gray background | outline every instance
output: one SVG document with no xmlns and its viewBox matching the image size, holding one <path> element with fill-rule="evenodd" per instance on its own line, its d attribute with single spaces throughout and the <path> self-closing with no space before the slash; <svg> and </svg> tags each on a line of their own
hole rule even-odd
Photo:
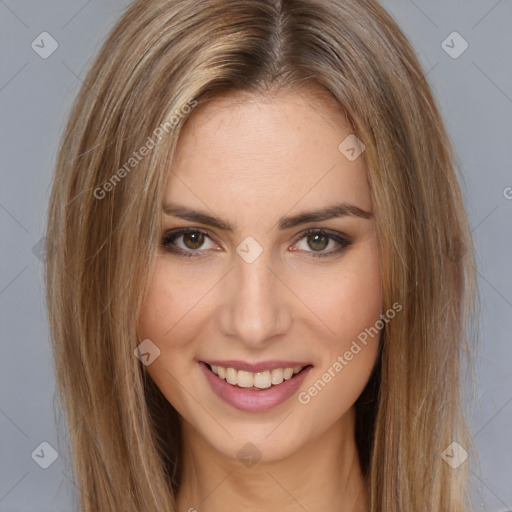
<svg viewBox="0 0 512 512">
<path fill-rule="evenodd" d="M 74 510 L 72 497 L 80 491 L 69 475 L 69 458 L 64 447 L 68 438 L 58 439 L 53 411 L 54 383 L 43 297 L 41 254 L 37 245 L 43 236 L 50 182 L 58 144 L 64 121 L 82 78 L 110 28 L 130 2 L 126 0 L 78 0 L 56 1 L 0 0 L 2 73 L 0 78 L 1 160 L 0 219 L 2 246 L 0 273 L 0 318 L 2 329 L 0 368 L 0 512 L 68 512 Z M 473 486 L 478 510 L 495 511 L 512 510 L 512 343 L 512 274 L 510 270 L 512 199 L 512 0 L 383 0 L 383 4 L 393 15 L 415 47 L 434 90 L 455 148 L 464 180 L 463 188 L 477 247 L 478 274 L 482 300 L 481 337 L 478 359 L 478 393 L 472 407 L 471 425 L 482 466 L 482 474 L 473 473 Z M 30 45 L 45 30 L 58 42 L 58 50 L 44 60 Z M 441 44 L 455 30 L 470 46 L 457 58 L 450 57 Z M 35 457 L 44 441 L 57 450 L 58 458 L 45 470 L 34 461 L 50 462 L 50 451 L 43 446 L 45 456 Z M 452 53 L 462 50 L 462 40 L 448 40 Z"/>
</svg>

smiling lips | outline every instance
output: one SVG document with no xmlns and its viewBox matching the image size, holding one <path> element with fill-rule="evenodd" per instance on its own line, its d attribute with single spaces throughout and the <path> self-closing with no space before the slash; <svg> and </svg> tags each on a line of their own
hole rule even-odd
<svg viewBox="0 0 512 512">
<path fill-rule="evenodd" d="M 275 407 L 294 395 L 306 377 L 313 367 L 310 363 L 306 363 L 295 361 L 266 361 L 259 363 L 249 363 L 242 361 L 198 361 L 201 368 L 213 392 L 225 402 L 237 409 L 254 412 L 261 411 Z"/>
</svg>

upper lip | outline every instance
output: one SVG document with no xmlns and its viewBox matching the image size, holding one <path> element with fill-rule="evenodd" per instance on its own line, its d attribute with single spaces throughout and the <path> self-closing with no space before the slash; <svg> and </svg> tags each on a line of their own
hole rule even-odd
<svg viewBox="0 0 512 512">
<path fill-rule="evenodd" d="M 272 370 L 278 368 L 291 368 L 299 366 L 304 367 L 309 365 L 312 363 L 296 361 L 274 360 L 262 361 L 253 363 L 241 360 L 203 360 L 203 362 L 211 366 L 213 365 L 228 368 L 233 368 L 238 370 L 242 370 L 255 373 L 267 370 Z"/>
</svg>

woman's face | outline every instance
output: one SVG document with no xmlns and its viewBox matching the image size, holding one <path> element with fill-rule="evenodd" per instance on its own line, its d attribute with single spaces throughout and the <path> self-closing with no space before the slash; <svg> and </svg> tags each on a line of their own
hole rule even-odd
<svg viewBox="0 0 512 512">
<path fill-rule="evenodd" d="M 367 328 L 374 326 L 381 313 L 380 265 L 370 193 L 362 157 L 357 158 L 357 148 L 348 136 L 352 133 L 343 115 L 328 103 L 306 94 L 282 93 L 271 97 L 225 96 L 196 110 L 182 132 L 168 182 L 162 221 L 162 243 L 143 308 L 138 331 L 140 341 L 148 339 L 160 349 L 160 355 L 146 368 L 159 388 L 184 420 L 184 433 L 232 459 L 247 442 L 254 444 L 264 460 L 278 460 L 294 453 L 346 419 L 369 378 L 378 353 L 378 335 L 364 345 L 356 339 Z"/>
</svg>

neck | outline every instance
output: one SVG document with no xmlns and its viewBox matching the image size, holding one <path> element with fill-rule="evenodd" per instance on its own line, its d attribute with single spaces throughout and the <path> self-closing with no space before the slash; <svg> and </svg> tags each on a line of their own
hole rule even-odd
<svg viewBox="0 0 512 512">
<path fill-rule="evenodd" d="M 183 455 L 182 480 L 177 499 L 179 511 L 220 512 L 231 509 L 252 511 L 281 512 L 309 511 L 320 510 L 324 512 L 365 512 L 369 510 L 367 487 L 361 469 L 354 437 L 355 411 L 352 407 L 348 412 L 319 437 L 311 441 L 284 459 L 273 461 L 261 460 L 251 467 L 246 467 L 239 461 L 225 456 L 212 447 L 189 423 L 183 421 Z"/>
</svg>

